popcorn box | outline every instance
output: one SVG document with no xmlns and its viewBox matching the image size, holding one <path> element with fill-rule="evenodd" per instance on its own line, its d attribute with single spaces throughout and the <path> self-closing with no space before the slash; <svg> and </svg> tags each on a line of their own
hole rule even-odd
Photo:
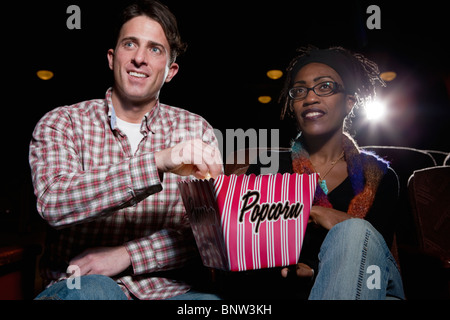
<svg viewBox="0 0 450 320">
<path fill-rule="evenodd" d="M 318 177 L 317 174 L 287 174 L 255 175 L 221 175 L 217 179 L 203 180 L 194 180 L 187 182 L 180 182 L 178 186 L 188 215 L 197 245 L 204 265 L 210 267 L 224 270 L 239 271 L 285 266 L 294 264 L 298 262 L 311 207 L 314 197 Z"/>
</svg>

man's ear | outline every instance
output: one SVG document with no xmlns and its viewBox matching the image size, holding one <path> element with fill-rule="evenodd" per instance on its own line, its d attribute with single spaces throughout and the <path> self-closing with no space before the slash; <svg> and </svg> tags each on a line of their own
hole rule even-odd
<svg viewBox="0 0 450 320">
<path fill-rule="evenodd" d="M 107 56 L 109 67 L 112 71 L 113 70 L 114 58 L 114 51 L 113 49 L 109 49 L 107 53 Z"/>
<path fill-rule="evenodd" d="M 170 82 L 174 76 L 178 73 L 179 67 L 180 66 L 176 63 L 172 63 L 169 69 L 167 76 L 165 80 L 165 82 Z"/>
</svg>

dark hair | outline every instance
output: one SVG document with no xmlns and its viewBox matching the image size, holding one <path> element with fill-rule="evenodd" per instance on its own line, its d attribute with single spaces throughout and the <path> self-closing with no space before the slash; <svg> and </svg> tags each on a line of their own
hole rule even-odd
<svg viewBox="0 0 450 320">
<path fill-rule="evenodd" d="M 340 56 L 339 62 L 347 64 L 346 69 L 350 70 L 349 75 L 352 79 L 352 86 L 358 105 L 362 105 L 375 98 L 377 81 L 380 85 L 385 86 L 384 81 L 380 78 L 377 64 L 358 53 L 354 53 L 342 47 L 331 47 L 324 50 L 320 50 L 314 46 L 311 45 L 297 49 L 297 55 L 291 61 L 287 69 L 287 74 L 280 98 L 280 103 L 282 104 L 281 119 L 284 119 L 286 114 L 291 117 L 294 117 L 290 105 L 290 100 L 288 92 L 292 85 L 296 75 L 302 66 L 308 63 L 307 61 L 313 60 L 312 56 L 320 56 L 325 53 L 329 56 Z"/>
<path fill-rule="evenodd" d="M 169 44 L 171 53 L 171 61 L 174 62 L 178 56 L 186 51 L 187 46 L 181 39 L 179 32 L 176 18 L 168 8 L 168 7 L 155 0 L 138 0 L 127 6 L 122 12 L 119 19 L 118 24 L 116 27 L 114 40 L 116 46 L 122 26 L 127 22 L 132 19 L 139 16 L 146 16 L 157 22 L 161 25 Z"/>
</svg>

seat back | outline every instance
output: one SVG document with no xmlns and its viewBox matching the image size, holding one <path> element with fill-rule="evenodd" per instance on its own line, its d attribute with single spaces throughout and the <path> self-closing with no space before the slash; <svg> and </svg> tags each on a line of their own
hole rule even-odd
<svg viewBox="0 0 450 320">
<path fill-rule="evenodd" d="M 445 157 L 443 165 L 444 164 L 446 166 L 450 166 L 450 153 Z"/>
<path fill-rule="evenodd" d="M 409 181 L 408 186 L 409 195 L 416 224 L 419 243 L 419 247 L 423 250 L 439 256 L 446 267 L 450 267 L 450 169 L 450 165 L 419 170 L 414 172 Z"/>
<path fill-rule="evenodd" d="M 391 166 L 397 172 L 401 184 L 406 187 L 409 178 L 414 171 L 425 168 L 437 166 L 436 161 L 430 153 L 426 151 L 407 147 L 387 146 L 366 146 L 362 149 L 369 151 L 373 151 L 379 156 L 389 161 Z"/>
<path fill-rule="evenodd" d="M 408 179 L 415 170 L 436 166 L 436 163 L 432 155 L 425 151 L 417 149 L 405 147 L 383 146 L 364 146 L 363 149 L 374 152 L 379 156 L 387 160 L 398 176 L 399 182 L 399 214 L 398 218 L 401 223 L 397 230 L 397 240 L 399 245 L 405 244 L 410 245 L 417 245 L 417 237 L 415 223 L 413 218 L 411 212 L 407 189 Z"/>
</svg>

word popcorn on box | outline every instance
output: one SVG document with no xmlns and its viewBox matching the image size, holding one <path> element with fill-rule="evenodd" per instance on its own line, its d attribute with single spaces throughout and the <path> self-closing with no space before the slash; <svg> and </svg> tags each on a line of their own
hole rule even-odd
<svg viewBox="0 0 450 320">
<path fill-rule="evenodd" d="M 318 174 L 287 174 L 253 175 L 221 175 L 216 179 L 181 182 L 178 185 L 190 222 L 203 263 L 206 266 L 223 270 L 240 271 L 284 266 L 296 264 L 299 258 L 305 232 L 316 188 Z"/>
</svg>

